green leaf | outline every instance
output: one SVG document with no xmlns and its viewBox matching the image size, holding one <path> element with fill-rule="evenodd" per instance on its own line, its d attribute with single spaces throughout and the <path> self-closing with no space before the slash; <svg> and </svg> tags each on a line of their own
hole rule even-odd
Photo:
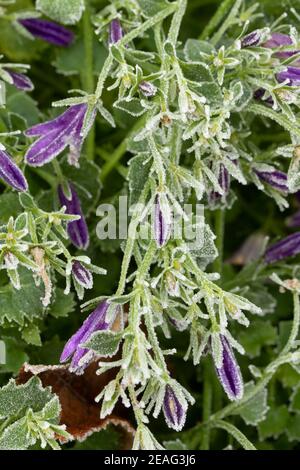
<svg viewBox="0 0 300 470">
<path fill-rule="evenodd" d="M 263 388 L 250 400 L 236 410 L 234 414 L 237 414 L 241 416 L 247 425 L 256 426 L 260 422 L 264 420 L 269 408 L 267 405 L 267 389 Z M 245 387 L 245 394 L 255 387 L 253 383 L 248 383 Z"/>
<path fill-rule="evenodd" d="M 54 300 L 50 307 L 49 314 L 56 318 L 65 317 L 66 317 L 71 313 L 74 311 L 76 305 L 75 301 L 74 294 L 75 293 L 71 292 L 67 295 L 65 295 L 63 289 L 59 288 L 55 288 L 55 295 Z"/>
<path fill-rule="evenodd" d="M 164 441 L 163 444 L 166 450 L 187 450 L 187 447 L 185 443 L 184 443 L 179 439 L 174 439 L 176 440 Z"/>
<path fill-rule="evenodd" d="M 275 344 L 277 337 L 277 331 L 275 327 L 273 327 L 270 321 L 262 320 L 252 321 L 246 331 L 242 331 L 239 336 L 239 341 L 244 348 L 247 354 L 251 357 L 255 357 L 259 355 L 262 347 Z"/>
<path fill-rule="evenodd" d="M 6 224 L 11 216 L 15 218 L 19 214 L 22 209 L 22 208 L 19 201 L 18 195 L 14 193 L 10 192 L 6 193 L 1 194 L 0 199 L 0 205 L 1 209 L 0 214 L 0 224 Z"/>
<path fill-rule="evenodd" d="M 91 349 L 99 355 L 105 357 L 111 357 L 117 353 L 122 337 L 122 332 L 117 333 L 112 331 L 99 331 L 94 333 L 93 333 L 89 340 L 85 344 L 84 342 L 84 347 Z"/>
<path fill-rule="evenodd" d="M 2 419 L 20 414 L 24 409 L 30 408 L 34 411 L 41 411 L 44 407 L 51 399 L 53 396 L 49 387 L 43 389 L 40 379 L 36 377 L 33 377 L 23 385 L 17 385 L 15 380 L 11 379 L 5 386 L 0 389 L 0 419 Z"/>
<path fill-rule="evenodd" d="M 291 416 L 290 417 L 288 421 L 286 432 L 289 439 L 289 440 L 296 441 L 300 441 L 300 414 L 295 415 Z"/>
<path fill-rule="evenodd" d="M 84 0 L 37 0 L 36 5 L 36 9 L 40 11 L 50 18 L 61 23 L 66 24 L 73 24 L 77 23 L 80 19 L 85 8 Z"/>
<path fill-rule="evenodd" d="M 27 416 L 24 417 L 16 421 L 5 429 L 0 439 L 0 450 L 25 450 L 30 446 L 34 445 L 35 441 L 34 437 L 28 432 Z"/>
<path fill-rule="evenodd" d="M 1 336 L 1 340 L 4 341 L 5 347 L 5 364 L 0 364 L 0 373 L 12 373 L 17 374 L 23 364 L 29 360 L 28 355 L 25 353 L 24 348 L 25 347 L 24 343 L 14 338 L 3 336 Z"/>
<path fill-rule="evenodd" d="M 148 179 L 150 170 L 152 164 L 150 160 L 147 161 L 148 156 L 149 155 L 145 153 L 141 153 L 131 159 L 129 165 L 128 177 L 130 194 L 130 200 L 129 204 L 131 205 L 135 204 L 138 200 L 145 185 Z"/>
<path fill-rule="evenodd" d="M 284 432 L 285 432 L 289 418 L 289 414 L 288 409 L 286 405 L 281 405 L 281 406 L 270 409 L 264 421 L 258 424 L 258 428 L 259 432 L 260 440 L 264 440 L 270 437 L 277 437 Z"/>
<path fill-rule="evenodd" d="M 203 60 L 203 54 L 201 53 L 208 54 L 214 54 L 215 50 L 215 49 L 209 42 L 201 40 L 193 39 L 188 39 L 185 44 L 184 51 L 185 57 L 187 61 L 198 62 L 204 61 Z"/>
<path fill-rule="evenodd" d="M 137 0 L 138 3 L 142 11 L 143 15 L 147 18 L 149 18 L 153 16 L 158 13 L 169 5 L 168 1 L 162 0 Z"/>
<path fill-rule="evenodd" d="M 57 50 L 56 54 L 56 58 L 53 64 L 56 68 L 58 72 L 64 75 L 74 75 L 83 73 L 82 58 L 85 53 L 84 44 L 82 39 L 78 39 L 75 43 L 71 45 L 67 48 L 62 48 Z M 95 75 L 99 74 L 103 66 L 105 60 L 107 56 L 107 50 L 99 41 L 95 40 L 93 44 L 93 65 L 94 63 L 93 71 Z"/>
<path fill-rule="evenodd" d="M 38 123 L 40 114 L 38 109 L 36 103 L 29 95 L 22 91 L 13 89 L 13 92 L 8 95 L 7 100 L 7 109 L 12 112 L 20 116 L 26 120 L 27 126 L 31 126 Z"/>
<path fill-rule="evenodd" d="M 24 326 L 27 319 L 30 323 L 36 318 L 43 318 L 44 314 L 44 309 L 41 300 L 44 294 L 44 288 L 42 284 L 37 287 L 34 282 L 32 273 L 21 267 L 19 271 L 21 283 L 21 289 L 16 291 L 10 282 L 0 287 L 0 325 L 7 327 L 15 326 L 15 324 L 22 326 Z"/>
<path fill-rule="evenodd" d="M 129 101 L 122 99 L 119 100 L 114 103 L 114 107 L 123 111 L 131 115 L 136 117 L 140 116 L 146 112 L 146 108 L 142 106 L 141 102 L 138 98 L 134 98 Z"/>
<path fill-rule="evenodd" d="M 122 434 L 118 431 L 120 430 L 112 425 L 109 425 L 107 428 L 95 433 L 88 437 L 82 442 L 76 442 L 76 443 L 72 450 L 120 450 L 121 444 Z"/>
<path fill-rule="evenodd" d="M 289 409 L 297 413 L 300 413 L 300 384 L 298 384 L 294 390 L 291 396 L 290 401 L 291 399 L 291 404 Z"/>
<path fill-rule="evenodd" d="M 293 135 L 300 137 L 300 130 L 299 123 L 290 121 L 286 116 L 279 112 L 260 104 L 252 104 L 247 107 L 246 111 L 249 112 L 266 117 L 267 117 L 276 122 L 285 129 Z"/>
<path fill-rule="evenodd" d="M 189 80 L 199 83 L 200 82 L 213 82 L 214 80 L 208 66 L 204 63 L 198 62 L 188 63 L 181 61 L 180 60 L 180 65 L 184 76 Z"/>
<path fill-rule="evenodd" d="M 41 341 L 40 332 L 38 326 L 34 324 L 30 324 L 26 326 L 25 326 L 22 331 L 22 337 L 26 343 L 31 344 L 37 346 L 41 346 Z"/>
</svg>

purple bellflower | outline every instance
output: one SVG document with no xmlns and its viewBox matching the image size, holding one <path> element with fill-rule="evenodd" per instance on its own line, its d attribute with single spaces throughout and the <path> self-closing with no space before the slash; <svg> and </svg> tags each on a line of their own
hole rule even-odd
<svg viewBox="0 0 300 470">
<path fill-rule="evenodd" d="M 275 243 L 268 248 L 265 253 L 265 262 L 268 264 L 279 261 L 285 258 L 294 256 L 300 253 L 300 232 L 296 232 L 292 234 Z"/>
<path fill-rule="evenodd" d="M 0 178 L 4 180 L 7 184 L 18 191 L 22 192 L 27 191 L 28 187 L 27 181 L 26 181 L 25 177 L 22 172 L 7 153 L 7 152 L 0 147 Z"/>
<path fill-rule="evenodd" d="M 168 384 L 167 384 L 165 389 L 165 393 L 163 403 L 163 411 L 167 425 L 171 428 L 179 432 L 183 427 L 185 423 L 186 419 L 187 407 L 187 403 L 185 399 L 180 399 L 176 394 L 173 388 Z"/>
<path fill-rule="evenodd" d="M 81 347 L 82 344 L 86 343 L 93 333 L 97 331 L 110 329 L 111 322 L 106 321 L 106 316 L 109 305 L 107 301 L 102 301 L 98 306 L 86 319 L 78 330 L 67 342 L 63 350 L 60 358 L 60 362 L 67 362 L 71 357 L 70 371 L 75 373 L 78 375 L 82 374 L 91 361 L 93 360 L 95 356 L 92 352 L 85 348 Z M 86 356 L 85 360 L 81 361 L 84 357 Z"/>
<path fill-rule="evenodd" d="M 211 191 L 209 195 L 209 202 L 213 205 L 214 205 L 219 202 L 223 202 L 228 194 L 230 189 L 230 177 L 228 171 L 223 164 L 221 164 L 219 170 L 218 182 L 220 186 L 223 190 L 223 194 L 218 193 L 220 192 L 215 191 Z"/>
<path fill-rule="evenodd" d="M 120 21 L 117 19 L 115 19 L 111 21 L 109 28 L 109 45 L 115 44 L 121 40 L 123 38 L 124 34 Z"/>
<path fill-rule="evenodd" d="M 156 195 L 154 215 L 154 237 L 156 241 L 158 247 L 164 246 L 170 237 L 172 224 L 171 221 L 172 216 L 170 208 L 166 197 L 164 194 Z"/>
<path fill-rule="evenodd" d="M 32 82 L 25 74 L 18 72 L 16 72 L 8 68 L 4 68 L 4 70 L 8 73 L 12 80 L 12 85 L 16 87 L 18 89 L 26 91 L 32 91 L 34 87 Z"/>
<path fill-rule="evenodd" d="M 276 75 L 278 82 L 283 82 L 287 80 L 288 82 L 287 84 L 291 86 L 299 86 L 300 84 L 300 68 L 294 67 L 289 65 L 286 69 L 280 72 Z"/>
<path fill-rule="evenodd" d="M 271 38 L 264 43 L 263 47 L 274 49 L 272 48 L 277 48 L 283 46 L 289 46 L 293 44 L 292 40 L 290 36 L 282 33 L 271 33 Z M 280 51 L 276 52 L 275 56 L 279 58 L 283 58 L 283 59 L 291 57 L 299 52 L 300 51 L 294 50 L 290 50 L 292 51 Z"/>
<path fill-rule="evenodd" d="M 25 19 L 18 19 L 19 23 L 33 36 L 41 39 L 47 42 L 55 45 L 64 47 L 69 46 L 72 42 L 74 38 L 73 32 L 58 24 L 54 22 L 38 18 L 27 18 Z"/>
<path fill-rule="evenodd" d="M 78 196 L 73 185 L 69 183 L 69 194 L 66 194 L 62 186 L 60 184 L 58 187 L 58 194 L 61 205 L 66 207 L 66 214 L 79 215 L 80 219 L 69 222 L 67 226 L 67 231 L 71 241 L 77 248 L 82 249 L 86 249 L 89 244 L 89 235 L 87 226 L 81 207 L 80 201 Z"/>
<path fill-rule="evenodd" d="M 90 271 L 81 263 L 77 260 L 75 260 L 72 264 L 72 274 L 75 281 L 79 284 L 85 289 L 91 289 L 93 286 L 93 277 Z"/>
<path fill-rule="evenodd" d="M 52 120 L 33 126 L 25 131 L 25 136 L 37 136 L 39 137 L 29 148 L 25 156 L 27 163 L 32 166 L 39 167 L 49 162 L 61 153 L 64 149 L 69 148 L 68 162 L 77 167 L 84 138 L 83 134 L 83 124 L 87 108 L 87 104 L 78 104 L 69 107 L 65 112 Z"/>
<path fill-rule="evenodd" d="M 274 169 L 271 171 L 262 170 L 254 169 L 254 173 L 257 175 L 260 180 L 268 184 L 274 188 L 275 189 L 282 192 L 288 192 L 287 179 L 287 175 L 284 173 L 278 170 Z"/>
<path fill-rule="evenodd" d="M 222 366 L 219 368 L 216 367 L 216 371 L 220 382 L 229 399 L 233 401 L 233 400 L 237 400 L 242 398 L 244 389 L 242 375 L 238 364 L 236 360 L 231 347 L 227 339 L 224 335 L 220 335 L 221 342 L 223 347 L 222 355 L 223 357 Z"/>
</svg>

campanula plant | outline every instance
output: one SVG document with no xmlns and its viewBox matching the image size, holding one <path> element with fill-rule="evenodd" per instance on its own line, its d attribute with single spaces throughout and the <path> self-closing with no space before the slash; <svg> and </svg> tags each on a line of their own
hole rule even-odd
<svg viewBox="0 0 300 470">
<path fill-rule="evenodd" d="M 277 1 L 217 0 L 43 0 L 13 1 L 0 3 L 0 449 L 121 449 L 148 450 L 299 449 L 300 367 L 299 333 L 300 175 L 300 10 L 296 0 L 286 6 Z"/>
</svg>

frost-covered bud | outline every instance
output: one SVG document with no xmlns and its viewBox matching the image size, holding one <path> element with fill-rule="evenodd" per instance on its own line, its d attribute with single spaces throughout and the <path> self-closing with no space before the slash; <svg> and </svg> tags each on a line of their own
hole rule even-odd
<svg viewBox="0 0 300 470">
<path fill-rule="evenodd" d="M 157 92 L 157 87 L 151 83 L 146 81 L 142 81 L 139 85 L 139 88 L 143 95 L 147 97 L 154 97 Z"/>
<path fill-rule="evenodd" d="M 59 46 L 63 46 L 65 47 L 71 44 L 74 38 L 73 32 L 58 24 L 54 22 L 38 18 L 27 18 L 25 19 L 18 19 L 19 23 L 33 36 L 41 39 L 49 43 Z"/>
<path fill-rule="evenodd" d="M 32 82 L 25 74 L 11 70 L 8 68 L 4 68 L 4 70 L 8 73 L 11 78 L 12 82 L 12 85 L 16 87 L 18 89 L 25 91 L 32 91 L 34 87 Z"/>
<path fill-rule="evenodd" d="M 5 268 L 8 270 L 14 270 L 18 268 L 19 263 L 18 259 L 13 253 L 9 252 L 7 252 L 4 256 Z"/>
<path fill-rule="evenodd" d="M 115 44 L 121 40 L 124 34 L 123 31 L 120 21 L 117 19 L 115 19 L 111 21 L 109 28 L 109 44 Z"/>
<path fill-rule="evenodd" d="M 220 382 L 229 399 L 232 400 L 237 400 L 242 398 L 244 389 L 242 375 L 238 364 L 236 360 L 231 347 L 227 339 L 224 335 L 220 335 L 220 338 L 222 346 L 222 359 L 220 367 L 215 364 L 217 374 Z"/>
<path fill-rule="evenodd" d="M 90 271 L 81 263 L 77 260 L 75 260 L 72 264 L 72 273 L 74 280 L 78 283 L 85 289 L 91 289 L 93 286 L 93 277 Z"/>
<path fill-rule="evenodd" d="M 170 238 L 172 223 L 172 213 L 167 197 L 164 193 L 161 193 L 156 196 L 155 204 L 154 223 L 154 236 L 158 247 L 163 247 Z"/>
<path fill-rule="evenodd" d="M 187 407 L 187 403 L 183 396 L 178 397 L 174 390 L 170 385 L 166 385 L 164 398 L 163 403 L 163 410 L 166 422 L 169 427 L 179 432 L 183 427 L 185 423 L 186 417 Z"/>
<path fill-rule="evenodd" d="M 81 208 L 81 204 L 78 196 L 73 185 L 69 183 L 69 194 L 66 194 L 62 185 L 58 185 L 58 194 L 61 205 L 66 207 L 66 213 L 72 215 L 79 215 L 80 219 L 69 222 L 67 226 L 67 231 L 71 241 L 77 248 L 82 249 L 87 249 L 89 242 L 89 237 L 88 228 L 85 219 L 84 215 Z"/>
<path fill-rule="evenodd" d="M 22 172 L 7 153 L 2 149 L 0 147 L 0 178 L 4 180 L 7 184 L 18 191 L 22 192 L 27 191 L 28 187 L 27 181 L 26 181 L 25 177 Z"/>
<path fill-rule="evenodd" d="M 287 178 L 286 174 L 280 171 L 275 169 L 268 171 L 256 169 L 254 169 L 255 174 L 256 174 L 261 181 L 265 182 L 271 186 L 275 189 L 282 192 L 288 192 Z"/>
<path fill-rule="evenodd" d="M 179 297 L 180 295 L 180 291 L 178 279 L 176 278 L 172 272 L 168 271 L 167 271 L 165 275 L 165 286 L 167 291 L 170 296 L 175 297 Z"/>
<path fill-rule="evenodd" d="M 258 45 L 261 39 L 262 35 L 262 31 L 260 30 L 256 30 L 248 34 L 241 39 L 241 47 L 244 48 Z"/>
<path fill-rule="evenodd" d="M 109 306 L 108 302 L 105 301 L 100 303 L 96 309 L 90 314 L 75 334 L 69 339 L 64 348 L 60 358 L 60 362 L 65 362 L 72 357 L 70 368 L 70 371 L 75 373 L 78 375 L 82 374 L 94 357 L 94 354 L 86 348 L 81 347 L 82 344 L 86 343 L 93 333 L 97 331 L 110 329 L 111 322 L 106 319 L 107 312 Z M 82 359 L 86 356 L 86 360 Z"/>
<path fill-rule="evenodd" d="M 265 257 L 265 261 L 267 264 L 279 261 L 285 258 L 294 256 L 300 253 L 300 232 L 296 232 L 284 238 L 278 242 L 272 245 L 266 250 Z"/>
<path fill-rule="evenodd" d="M 220 192 L 215 191 L 211 191 L 209 195 L 209 200 L 210 204 L 214 205 L 225 200 L 227 195 L 228 195 L 230 188 L 230 176 L 227 169 L 226 168 L 223 164 L 221 164 L 219 170 L 218 182 L 223 191 L 223 194 L 218 193 Z"/>
</svg>

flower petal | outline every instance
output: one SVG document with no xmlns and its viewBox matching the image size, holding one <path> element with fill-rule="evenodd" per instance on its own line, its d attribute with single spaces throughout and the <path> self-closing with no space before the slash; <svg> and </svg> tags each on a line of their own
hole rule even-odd
<svg viewBox="0 0 300 470">
<path fill-rule="evenodd" d="M 25 177 L 22 172 L 6 152 L 0 149 L 0 176 L 4 181 L 18 191 L 25 191 L 29 188 Z"/>
<path fill-rule="evenodd" d="M 74 37 L 73 32 L 58 24 L 53 22 L 42 19 L 36 18 L 28 18 L 24 19 L 19 19 L 20 24 L 30 32 L 34 36 L 40 38 L 49 43 L 60 46 L 68 46 L 73 41 Z"/>
</svg>

